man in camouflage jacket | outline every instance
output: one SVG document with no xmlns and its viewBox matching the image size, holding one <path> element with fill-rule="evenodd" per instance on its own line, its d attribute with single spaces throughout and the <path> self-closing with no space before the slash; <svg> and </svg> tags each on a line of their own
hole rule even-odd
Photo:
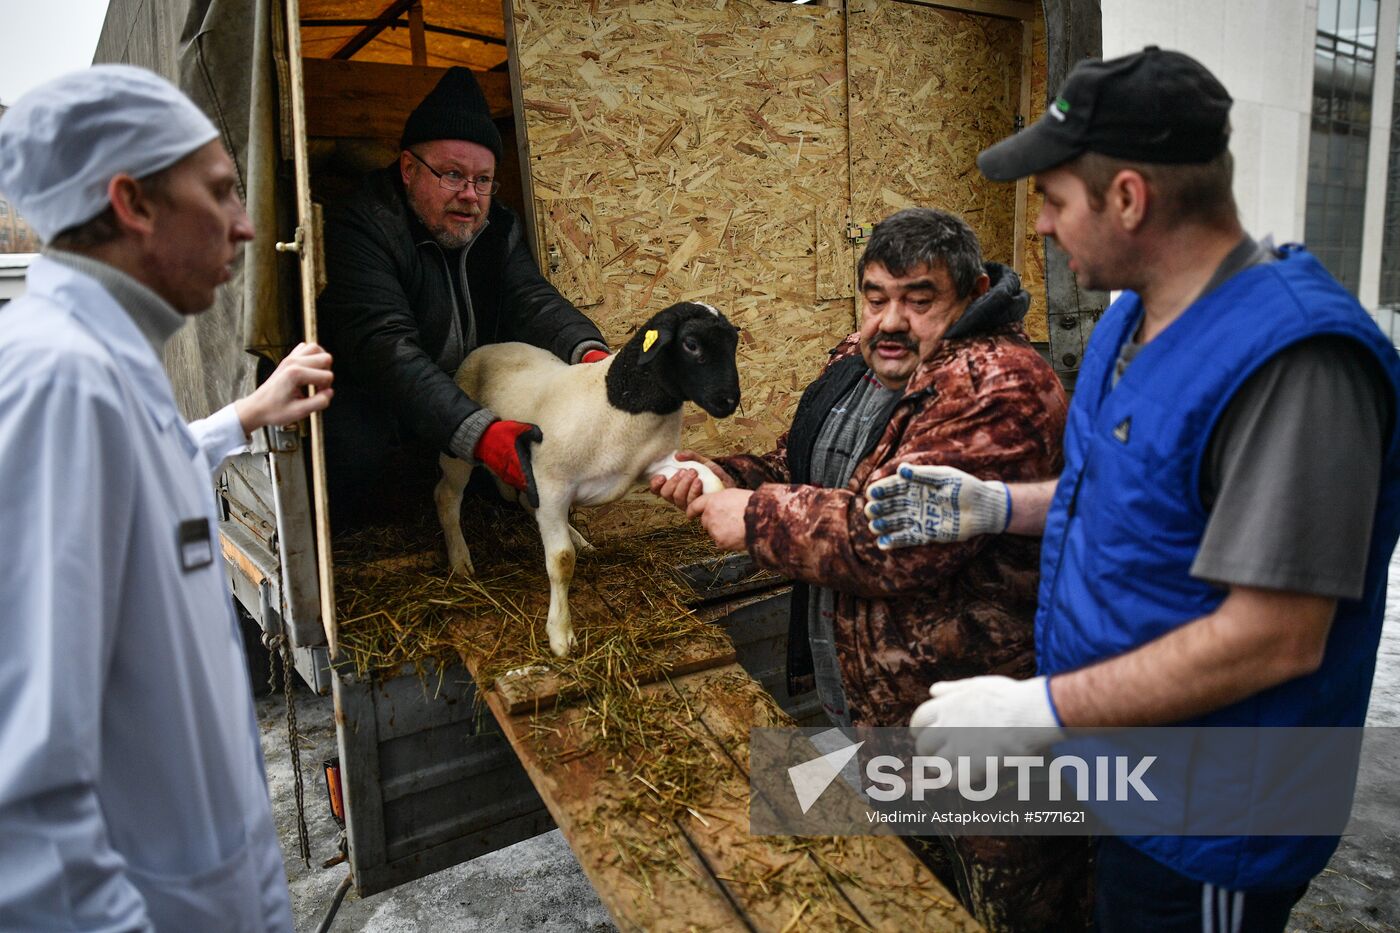
<svg viewBox="0 0 1400 933">
<path fill-rule="evenodd" d="M 877 226 L 860 263 L 862 317 L 860 330 L 835 347 L 823 372 L 804 392 L 789 430 L 767 455 L 738 454 L 709 461 L 732 488 L 702 497 L 690 471 L 652 485 L 654 492 L 697 515 L 720 547 L 749 551 L 757 564 L 795 580 L 787 657 L 790 693 L 818 688 L 827 713 L 838 724 L 903 727 L 937 679 L 995 673 L 1024 678 L 1035 671 L 1033 629 L 1039 566 L 1038 540 L 1006 535 L 907 549 L 894 561 L 867 526 L 862 489 L 905 464 L 950 464 L 979 477 L 1012 481 L 1058 475 L 1067 403 L 1058 379 L 1029 342 L 1021 325 L 1030 301 L 1012 269 L 982 261 L 975 236 L 962 220 L 942 212 L 916 208 L 899 212 Z M 927 842 L 915 847 L 962 896 L 981 922 L 995 930 L 1071 929 L 1087 904 L 1087 847 L 1078 839 L 962 837 L 949 847 Z"/>
</svg>

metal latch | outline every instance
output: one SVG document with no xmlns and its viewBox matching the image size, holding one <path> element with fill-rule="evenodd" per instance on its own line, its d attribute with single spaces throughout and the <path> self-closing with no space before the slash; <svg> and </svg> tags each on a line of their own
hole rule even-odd
<svg viewBox="0 0 1400 933">
<path fill-rule="evenodd" d="M 1015 115 L 1013 123 L 1013 131 L 1018 132 L 1024 128 L 1026 124 L 1025 116 L 1019 113 Z"/>
<path fill-rule="evenodd" d="M 259 623 L 265 636 L 280 636 L 279 616 L 275 616 L 272 609 L 271 588 L 269 581 L 265 578 L 259 582 Z M 287 676 L 285 670 L 283 676 Z"/>
<path fill-rule="evenodd" d="M 874 223 L 865 223 L 849 227 L 847 233 L 848 239 L 855 240 L 867 239 L 872 235 Z"/>
<path fill-rule="evenodd" d="M 268 451 L 279 452 L 295 452 L 300 445 L 299 430 L 295 427 L 266 426 L 265 433 Z"/>
<path fill-rule="evenodd" d="M 302 226 L 298 226 L 295 231 L 294 241 L 288 242 L 276 242 L 274 247 L 277 252 L 282 252 L 300 254 L 304 240 L 304 230 Z"/>
</svg>

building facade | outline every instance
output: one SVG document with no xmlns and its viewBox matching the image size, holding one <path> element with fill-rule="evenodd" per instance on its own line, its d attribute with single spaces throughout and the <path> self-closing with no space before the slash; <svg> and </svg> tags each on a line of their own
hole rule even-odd
<svg viewBox="0 0 1400 933">
<path fill-rule="evenodd" d="M 40 248 L 40 241 L 37 235 L 14 209 L 12 205 L 0 195 L 0 253 L 28 253 L 37 252 Z M 0 119 L 7 108 L 0 103 Z"/>
<path fill-rule="evenodd" d="M 1103 55 L 1110 58 L 1154 44 L 1187 52 L 1215 72 L 1235 99 L 1232 116 L 1237 198 L 1244 227 L 1257 237 L 1272 235 L 1276 242 L 1302 241 L 1373 314 L 1394 339 L 1400 339 L 1400 122 L 1396 113 L 1397 53 L 1400 49 L 1400 0 L 1103 0 Z"/>
</svg>

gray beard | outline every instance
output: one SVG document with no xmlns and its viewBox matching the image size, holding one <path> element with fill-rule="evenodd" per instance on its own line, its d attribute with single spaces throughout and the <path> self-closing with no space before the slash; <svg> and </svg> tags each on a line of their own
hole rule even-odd
<svg viewBox="0 0 1400 933">
<path fill-rule="evenodd" d="M 433 228 L 410 201 L 409 205 L 416 218 L 428 231 L 434 242 L 446 251 L 453 251 L 465 247 L 474 237 L 480 228 L 475 228 L 469 232 L 460 234 Z"/>
<path fill-rule="evenodd" d="M 472 240 L 475 231 L 464 235 L 440 231 L 430 231 L 435 242 L 444 250 L 453 251 L 463 248 Z"/>
</svg>

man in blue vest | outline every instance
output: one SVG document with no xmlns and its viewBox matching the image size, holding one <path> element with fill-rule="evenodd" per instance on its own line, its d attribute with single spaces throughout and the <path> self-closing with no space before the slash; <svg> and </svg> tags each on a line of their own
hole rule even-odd
<svg viewBox="0 0 1400 933">
<path fill-rule="evenodd" d="M 871 486 L 868 511 L 885 547 L 917 545 L 998 533 L 1044 535 L 1036 633 L 1039 677 L 1023 681 L 987 676 L 936 684 L 910 723 L 939 743 L 937 726 L 1361 726 L 1365 717 L 1381 628 L 1388 562 L 1400 531 L 1400 449 L 1394 428 L 1400 360 L 1363 309 L 1303 248 L 1256 242 L 1240 227 L 1232 194 L 1227 92 L 1203 66 L 1184 55 L 1151 47 L 1121 59 L 1080 63 L 1037 125 L 982 152 L 977 164 L 990 179 L 1034 177 L 1045 201 L 1036 228 L 1064 248 L 1081 287 L 1124 290 L 1096 327 L 1083 361 L 1065 433 L 1066 466 L 1057 481 L 1002 485 L 943 467 L 912 467 Z M 1096 870 L 1096 918 L 1102 930 L 1283 930 L 1292 907 L 1337 847 L 1330 837 L 1155 836 L 1102 839 Z M 1243 807 L 1254 790 L 1247 784 L 1238 790 Z"/>
</svg>

